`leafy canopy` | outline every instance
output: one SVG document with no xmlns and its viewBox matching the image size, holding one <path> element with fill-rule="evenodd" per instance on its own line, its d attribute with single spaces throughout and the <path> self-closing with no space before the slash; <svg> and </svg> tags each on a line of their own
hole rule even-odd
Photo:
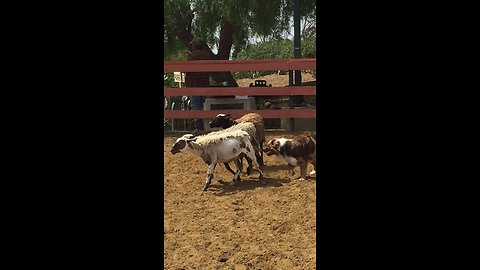
<svg viewBox="0 0 480 270">
<path fill-rule="evenodd" d="M 262 0 L 164 0 L 164 49 L 166 58 L 180 60 L 181 55 L 185 55 L 186 48 L 179 40 L 177 36 L 179 27 L 183 27 L 189 30 L 190 15 L 194 13 L 194 18 L 191 24 L 191 33 L 195 36 L 205 41 L 210 45 L 218 45 L 222 19 L 228 21 L 233 27 L 233 46 L 236 52 L 235 55 L 243 49 L 248 44 L 250 39 L 255 36 L 266 38 L 277 39 L 281 38 L 284 33 L 290 31 L 293 14 L 293 0 L 272 0 L 268 1 Z M 301 17 L 315 17 L 316 11 L 316 2 L 312 0 L 301 0 Z"/>
</svg>

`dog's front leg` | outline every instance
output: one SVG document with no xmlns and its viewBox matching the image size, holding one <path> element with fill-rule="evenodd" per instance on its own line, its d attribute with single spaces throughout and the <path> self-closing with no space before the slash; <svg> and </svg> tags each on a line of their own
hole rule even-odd
<svg viewBox="0 0 480 270">
<path fill-rule="evenodd" d="M 307 165 L 306 163 L 302 163 L 301 165 L 300 163 L 300 173 L 301 175 L 299 179 L 300 180 L 302 181 L 306 179 Z"/>
<path fill-rule="evenodd" d="M 290 164 L 288 164 L 288 169 L 292 177 L 294 174 L 295 174 L 294 169 L 296 167 Z"/>
</svg>

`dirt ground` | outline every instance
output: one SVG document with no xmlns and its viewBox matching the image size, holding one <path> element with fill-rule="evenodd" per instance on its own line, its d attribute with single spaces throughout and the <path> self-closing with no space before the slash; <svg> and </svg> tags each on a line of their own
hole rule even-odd
<svg viewBox="0 0 480 270">
<path fill-rule="evenodd" d="M 266 80 L 268 86 L 270 84 L 274 87 L 279 87 L 288 86 L 289 83 L 288 74 L 282 75 L 284 74 L 270 74 L 272 75 L 267 75 L 254 79 L 240 79 L 236 80 L 239 87 L 249 87 L 250 83 L 254 83 L 256 79 L 257 80 Z M 312 73 L 302 72 L 301 74 L 302 78 L 302 82 L 316 81 L 316 78 Z"/>
<path fill-rule="evenodd" d="M 172 155 L 169 150 L 180 133 L 165 134 L 164 147 L 164 269 L 170 270 L 183 269 L 276 269 L 301 270 L 316 269 L 316 177 L 301 182 L 293 178 L 299 178 L 299 168 L 295 168 L 295 175 L 291 176 L 287 170 L 286 163 L 276 157 L 264 155 L 265 163 L 265 178 L 267 183 L 264 187 L 258 180 L 259 173 L 255 171 L 248 177 L 244 172 L 241 176 L 242 181 L 235 186 L 220 184 L 218 180 L 230 182 L 233 177 L 222 164 L 217 165 L 209 191 L 201 191 L 206 178 L 207 165 L 197 156 L 189 152 Z M 267 141 L 272 138 L 284 137 L 289 138 L 298 133 L 268 132 Z M 307 172 L 313 170 L 311 163 Z M 222 255 L 226 261 L 221 262 Z"/>
</svg>

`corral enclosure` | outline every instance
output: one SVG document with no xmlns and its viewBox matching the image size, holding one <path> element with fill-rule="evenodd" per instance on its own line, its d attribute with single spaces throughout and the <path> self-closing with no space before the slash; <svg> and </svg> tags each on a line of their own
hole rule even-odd
<svg viewBox="0 0 480 270">
<path fill-rule="evenodd" d="M 316 269 L 316 177 L 305 181 L 293 179 L 299 177 L 299 168 L 295 168 L 295 175 L 291 176 L 284 161 L 276 157 L 264 155 L 266 185 L 261 185 L 258 179 L 259 174 L 255 171 L 249 176 L 242 172 L 242 181 L 235 186 L 220 184 L 219 179 L 229 183 L 233 177 L 221 163 L 217 165 L 209 191 L 201 191 L 206 177 L 207 166 L 200 158 L 189 152 L 172 155 L 170 149 L 180 133 L 165 134 L 164 145 L 164 269 Z M 266 140 L 281 137 L 290 138 L 302 132 L 267 132 Z M 223 262 L 218 258 L 223 255 L 227 256 Z M 309 165 L 308 172 L 314 169 Z"/>
<path fill-rule="evenodd" d="M 252 79 L 238 79 L 237 82 L 239 87 L 248 87 L 257 80 L 265 80 L 267 84 L 273 87 L 281 87 L 288 86 L 289 83 L 288 74 L 272 74 Z M 266 109 L 265 104 L 266 102 L 270 102 L 272 106 L 271 109 L 279 109 L 283 107 L 288 107 L 289 96 L 272 96 L 268 97 L 262 96 L 255 96 L 256 109 Z M 183 119 L 171 119 L 172 122 L 176 131 L 185 130 L 194 130 L 193 122 L 190 119 L 186 121 Z M 285 129 L 281 123 L 281 119 L 277 118 L 268 118 L 264 120 L 266 129 Z M 305 85 L 316 85 L 316 77 L 310 73 L 302 72 L 302 80 Z M 181 96 L 175 96 L 173 97 L 168 97 L 175 102 L 174 110 L 181 110 Z M 316 96 L 304 96 L 307 104 L 316 109 Z M 236 105 L 229 105 L 229 109 L 242 109 L 242 104 Z M 212 109 L 225 109 L 220 105 L 212 105 Z M 314 119 L 307 119 L 311 122 L 314 122 Z M 305 121 L 304 119 L 298 121 Z"/>
</svg>

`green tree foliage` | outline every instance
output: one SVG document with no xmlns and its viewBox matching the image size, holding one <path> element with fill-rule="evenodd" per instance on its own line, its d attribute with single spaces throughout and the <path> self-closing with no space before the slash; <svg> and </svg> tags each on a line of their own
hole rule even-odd
<svg viewBox="0 0 480 270">
<path fill-rule="evenodd" d="M 293 58 L 294 53 L 293 48 L 293 40 L 283 39 L 276 39 L 257 43 L 258 44 L 249 45 L 239 53 L 236 59 L 240 60 L 261 59 L 286 59 Z M 316 58 L 316 42 L 315 35 L 311 36 L 303 37 L 301 43 L 302 58 Z M 278 71 L 252 71 L 250 72 L 234 72 L 234 76 L 236 79 L 249 78 L 253 78 L 275 73 Z"/>
<path fill-rule="evenodd" d="M 164 86 L 171 87 L 169 88 L 173 88 L 177 85 L 176 84 L 174 80 L 174 76 L 173 73 L 165 73 L 164 76 Z"/>
<path fill-rule="evenodd" d="M 261 0 L 165 0 L 164 5 L 164 60 L 185 60 L 187 51 L 191 49 L 191 42 L 194 37 L 199 38 L 205 42 L 207 46 L 212 60 L 226 60 L 237 57 L 243 49 L 245 49 L 253 37 L 259 38 L 264 41 L 275 40 L 280 40 L 291 28 L 293 13 L 293 0 L 273 0 L 269 1 Z M 316 11 L 316 2 L 312 0 L 301 0 L 301 16 L 305 22 L 310 22 L 308 29 L 304 29 L 305 32 L 314 33 L 314 23 Z M 230 72 L 216 72 L 211 74 L 214 81 L 218 83 L 227 81 L 229 86 L 237 86 L 236 80 Z M 293 45 L 292 43 L 284 42 L 281 47 L 283 51 L 274 56 L 263 52 L 264 58 L 277 58 L 281 55 L 286 55 Z M 215 55 L 211 50 L 214 45 L 219 49 Z M 293 52 L 287 57 L 293 57 Z"/>
<path fill-rule="evenodd" d="M 165 55 L 167 59 L 186 49 L 188 43 L 192 36 L 200 38 L 211 46 L 223 47 L 221 39 L 226 39 L 224 47 L 234 48 L 233 55 L 237 55 L 249 42 L 250 38 L 254 36 L 277 39 L 290 30 L 293 13 L 293 0 L 274 0 L 270 1 L 260 0 L 165 0 L 164 5 L 164 44 Z M 314 18 L 316 13 L 316 2 L 312 0 L 301 0 L 301 14 L 303 18 Z M 224 38 L 221 33 L 225 23 L 231 25 L 231 31 L 226 31 Z"/>
</svg>

